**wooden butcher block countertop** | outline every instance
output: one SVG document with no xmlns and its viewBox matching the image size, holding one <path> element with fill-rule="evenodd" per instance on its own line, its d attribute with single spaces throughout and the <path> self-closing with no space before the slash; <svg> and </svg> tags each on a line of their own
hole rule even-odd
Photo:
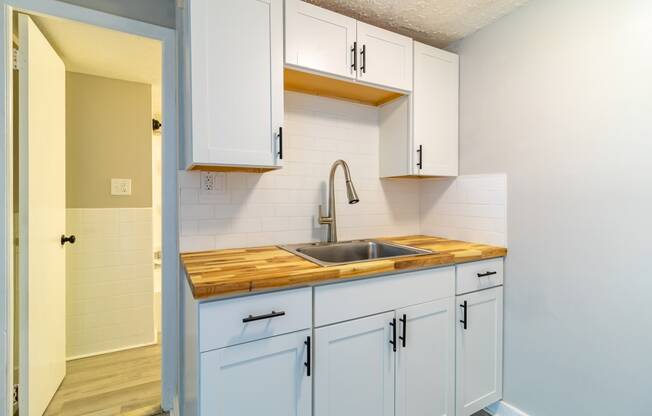
<svg viewBox="0 0 652 416">
<path fill-rule="evenodd" d="M 449 265 L 465 262 L 505 256 L 508 252 L 505 248 L 428 236 L 407 236 L 403 237 L 381 238 L 375 239 L 418 248 L 433 250 L 433 254 L 384 259 L 333 266 L 320 266 L 275 246 L 271 246 L 182 253 L 181 258 L 192 291 L 195 299 L 201 299 L 307 285 L 366 277 L 400 271 L 405 271 Z"/>
</svg>

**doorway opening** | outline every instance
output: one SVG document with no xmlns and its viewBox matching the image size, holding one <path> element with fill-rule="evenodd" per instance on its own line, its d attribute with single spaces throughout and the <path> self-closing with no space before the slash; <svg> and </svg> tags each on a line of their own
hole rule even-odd
<svg viewBox="0 0 652 416">
<path fill-rule="evenodd" d="M 54 17 L 14 12 L 13 39 L 18 61 L 13 73 L 14 205 L 15 264 L 14 289 L 14 383 L 18 385 L 18 400 L 14 413 L 32 416 L 46 415 L 125 414 L 146 416 L 161 413 L 161 354 L 162 140 L 162 44 L 156 40 Z"/>
</svg>

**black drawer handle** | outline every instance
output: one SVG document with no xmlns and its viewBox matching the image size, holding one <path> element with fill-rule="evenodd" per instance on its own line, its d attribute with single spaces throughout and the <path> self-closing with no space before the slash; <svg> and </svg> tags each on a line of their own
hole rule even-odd
<svg viewBox="0 0 652 416">
<path fill-rule="evenodd" d="M 269 319 L 278 317 L 286 315 L 284 311 L 275 312 L 277 311 L 272 311 L 271 313 L 257 316 L 250 315 L 247 317 L 242 319 L 242 322 L 245 323 L 261 320 Z"/>
<path fill-rule="evenodd" d="M 393 339 L 388 342 L 393 346 L 393 352 L 397 352 L 397 343 L 396 341 L 397 337 L 396 322 L 396 318 L 393 318 L 391 322 L 389 324 L 392 328 L 392 338 Z"/>
<path fill-rule="evenodd" d="M 283 159 L 283 127 L 279 127 L 279 131 L 277 136 L 279 141 L 279 148 L 277 153 L 279 158 L 279 159 Z"/>
<path fill-rule="evenodd" d="M 306 341 L 304 341 L 305 346 L 306 344 L 307 350 L 307 360 L 304 364 L 307 370 L 307 376 L 310 377 L 311 375 L 311 338 L 312 337 L 308 336 Z"/>
<path fill-rule="evenodd" d="M 477 273 L 477 276 L 478 278 L 485 277 L 497 274 L 497 272 L 495 271 L 487 271 L 489 272 L 481 273 Z"/>
<path fill-rule="evenodd" d="M 406 346 L 406 341 L 407 323 L 407 319 L 406 314 L 403 314 L 401 319 L 398 320 L 402 323 L 402 336 L 399 336 L 399 338 L 402 342 L 402 347 L 405 348 Z"/>
<path fill-rule="evenodd" d="M 421 145 L 420 144 L 418 150 L 417 148 L 417 153 L 419 153 L 419 160 L 417 164 L 417 166 L 419 169 L 423 169 L 423 146 Z"/>
<path fill-rule="evenodd" d="M 352 68 L 354 72 L 357 71 L 357 62 L 358 64 L 357 57 L 357 42 L 354 42 L 351 50 L 353 57 L 353 62 L 351 65 Z"/>
<path fill-rule="evenodd" d="M 466 331 L 467 327 L 467 301 L 465 300 L 460 306 L 463 310 L 463 319 L 459 322 L 463 324 L 463 327 Z"/>
<path fill-rule="evenodd" d="M 363 44 L 361 53 L 360 53 L 362 60 L 362 64 L 360 68 L 360 69 L 362 73 L 366 73 L 366 58 L 367 54 L 366 50 L 366 46 L 367 45 Z"/>
</svg>

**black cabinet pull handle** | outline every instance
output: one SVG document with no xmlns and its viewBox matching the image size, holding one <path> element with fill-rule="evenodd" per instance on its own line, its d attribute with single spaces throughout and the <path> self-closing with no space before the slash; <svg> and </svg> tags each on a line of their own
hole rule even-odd
<svg viewBox="0 0 652 416">
<path fill-rule="evenodd" d="M 66 235 L 61 235 L 60 241 L 62 246 L 66 243 L 74 244 L 76 240 L 76 239 L 75 235 L 65 236 Z"/>
<path fill-rule="evenodd" d="M 477 276 L 478 278 L 485 277 L 497 274 L 497 272 L 495 271 L 487 271 L 489 272 L 481 273 L 477 273 Z"/>
<path fill-rule="evenodd" d="M 310 377 L 311 375 L 311 338 L 309 335 L 304 343 L 306 345 L 307 349 L 307 360 L 304 364 L 307 370 L 307 376 Z"/>
<path fill-rule="evenodd" d="M 366 45 L 363 44 L 362 46 L 362 50 L 360 54 L 362 59 L 362 64 L 360 68 L 360 69 L 362 73 L 366 73 Z"/>
<path fill-rule="evenodd" d="M 463 315 L 463 319 L 459 322 L 463 324 L 463 327 L 466 331 L 467 327 L 467 302 L 466 300 L 462 303 L 464 304 L 460 304 L 460 307 L 463 308 L 464 313 Z"/>
<path fill-rule="evenodd" d="M 420 144 L 418 150 L 417 148 L 417 152 L 419 155 L 419 160 L 417 164 L 418 168 L 421 169 L 423 168 L 423 146 L 421 145 Z"/>
<path fill-rule="evenodd" d="M 398 338 L 402 341 L 402 347 L 405 348 L 406 346 L 407 319 L 406 314 L 403 314 L 402 319 L 401 317 L 400 321 L 402 324 L 402 334 L 403 335 Z"/>
<path fill-rule="evenodd" d="M 278 153 L 279 159 L 283 159 L 283 127 L 279 127 L 279 131 L 278 135 L 279 141 L 279 148 Z"/>
<path fill-rule="evenodd" d="M 396 325 L 396 318 L 393 318 L 391 322 L 389 324 L 392 328 L 392 338 L 393 339 L 388 342 L 393 346 L 393 351 L 396 352 L 397 350 L 397 345 L 396 340 L 397 336 Z"/>
<path fill-rule="evenodd" d="M 357 42 L 358 41 L 354 42 L 351 51 L 353 55 L 353 62 L 351 66 L 354 72 L 357 71 Z"/>
<path fill-rule="evenodd" d="M 245 323 L 261 320 L 269 319 L 284 316 L 286 312 L 282 311 L 277 312 L 275 311 L 270 312 L 272 313 L 262 315 L 258 315 L 256 316 L 250 315 L 247 317 L 242 319 L 242 322 Z"/>
</svg>

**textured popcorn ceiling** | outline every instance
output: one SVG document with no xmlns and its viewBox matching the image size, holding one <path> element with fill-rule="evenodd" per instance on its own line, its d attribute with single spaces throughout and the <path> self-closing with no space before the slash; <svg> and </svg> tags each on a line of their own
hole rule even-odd
<svg viewBox="0 0 652 416">
<path fill-rule="evenodd" d="M 358 20 L 409 36 L 417 40 L 434 46 L 443 47 L 476 31 L 524 4 L 528 0 L 306 0 L 306 1 L 357 19 Z"/>
</svg>

